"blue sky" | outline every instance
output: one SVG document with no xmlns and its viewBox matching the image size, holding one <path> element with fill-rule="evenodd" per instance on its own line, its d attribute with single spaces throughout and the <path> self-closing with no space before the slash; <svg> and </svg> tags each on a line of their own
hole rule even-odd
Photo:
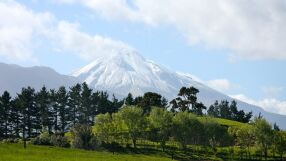
<svg viewBox="0 0 286 161">
<path fill-rule="evenodd" d="M 286 4 L 282 1 L 263 1 L 255 0 L 248 4 L 256 7 L 252 10 L 240 1 L 213 1 L 209 4 L 192 0 L 181 0 L 177 1 L 171 0 L 164 1 L 136 0 L 93 0 L 89 1 L 83 0 L 24 0 L 18 1 L 0 0 L 0 22 L 0 58 L 0 62 L 13 63 L 25 66 L 41 65 L 50 67 L 63 74 L 68 74 L 92 61 L 92 57 L 78 54 L 83 51 L 88 52 L 89 47 L 81 49 L 69 46 L 62 42 L 60 32 L 72 31 L 90 38 L 97 36 L 124 43 L 134 48 L 145 57 L 174 70 L 194 75 L 203 82 L 231 96 L 262 106 L 269 111 L 275 110 L 286 115 L 286 77 L 285 73 L 286 65 L 286 31 L 283 26 L 286 21 L 285 14 Z M 61 23 L 70 28 L 58 31 Z M 11 28 L 21 32 L 15 36 Z"/>
</svg>

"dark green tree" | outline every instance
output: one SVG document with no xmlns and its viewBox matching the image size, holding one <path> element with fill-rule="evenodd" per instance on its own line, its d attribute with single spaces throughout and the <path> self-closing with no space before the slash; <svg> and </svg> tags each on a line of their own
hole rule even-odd
<svg viewBox="0 0 286 161">
<path fill-rule="evenodd" d="M 75 124 L 79 122 L 79 115 L 78 115 L 80 107 L 81 107 L 81 90 L 82 92 L 81 84 L 77 84 L 73 86 L 70 89 L 69 94 L 68 92 L 69 97 L 68 98 L 68 104 L 70 108 L 70 112 L 69 116 L 71 121 L 74 127 L 75 125 Z"/>
<path fill-rule="evenodd" d="M 207 108 L 200 102 L 199 104 L 197 101 L 197 95 L 199 92 L 199 90 L 192 86 L 188 88 L 186 87 L 182 87 L 179 92 L 178 95 L 178 97 L 170 102 L 172 110 L 173 111 L 186 111 L 191 112 L 198 115 L 202 115 L 203 114 L 203 110 Z M 175 109 L 176 108 L 178 109 Z"/>
<path fill-rule="evenodd" d="M 52 111 L 51 107 L 50 94 L 46 87 L 44 86 L 36 95 L 35 101 L 36 103 L 36 109 L 37 107 L 40 113 L 39 115 L 40 119 L 41 129 L 49 130 L 48 131 L 50 134 L 52 131 L 53 120 Z"/>
<path fill-rule="evenodd" d="M 92 125 L 94 120 L 92 112 L 92 89 L 90 89 L 86 83 L 83 83 L 82 86 L 81 101 L 81 105 L 79 110 L 80 116 L 80 121 L 78 121 L 82 124 L 87 124 Z"/>
<path fill-rule="evenodd" d="M 10 125 L 10 121 L 11 105 L 11 97 L 8 91 L 4 91 L 3 95 L 0 98 L 0 137 L 2 132 L 3 133 L 5 138 L 8 138 L 11 131 L 10 130 L 12 129 L 9 129 Z"/>
<path fill-rule="evenodd" d="M 18 97 L 21 105 L 21 109 L 22 121 L 21 119 L 22 127 L 22 133 L 28 136 L 29 137 L 33 137 L 33 133 L 35 125 L 35 121 L 37 113 L 37 112 L 35 113 L 36 106 L 35 101 L 35 91 L 33 88 L 29 87 L 25 88 L 23 88 L 21 94 L 18 94 Z M 37 120 L 36 123 L 37 125 Z"/>
<path fill-rule="evenodd" d="M 158 107 L 165 108 L 166 103 L 166 99 L 161 96 L 160 94 L 152 92 L 149 92 L 145 93 L 142 99 L 138 105 L 143 109 L 144 113 L 145 114 L 149 114 L 151 110 L 151 107 L 154 106 Z"/>
<path fill-rule="evenodd" d="M 21 104 L 19 102 L 19 98 L 17 97 L 15 98 L 11 101 L 12 106 L 11 104 L 11 106 L 10 119 L 11 127 L 12 131 L 12 135 L 15 137 L 19 137 L 19 133 L 21 129 L 20 124 L 21 126 L 21 112 L 20 114 Z"/>
<path fill-rule="evenodd" d="M 111 106 L 109 112 L 110 114 L 114 113 L 118 111 L 120 107 L 122 107 L 124 103 L 124 102 L 122 99 L 121 101 L 116 98 L 114 94 L 111 102 Z"/>
<path fill-rule="evenodd" d="M 51 114 L 53 118 L 53 128 L 54 132 L 58 132 L 60 130 L 59 123 L 59 111 L 58 98 L 57 91 L 53 89 L 51 90 L 50 91 L 50 98 L 51 108 L 50 106 L 51 110 Z"/>
<path fill-rule="evenodd" d="M 57 98 L 58 113 L 59 119 L 58 117 L 59 121 L 60 132 L 63 136 L 64 134 L 67 126 L 69 122 L 69 117 L 70 110 L 68 106 L 68 97 L 66 89 L 63 85 L 62 87 L 60 87 L 56 94 Z"/>
<path fill-rule="evenodd" d="M 219 105 L 218 101 L 216 100 L 214 104 L 210 106 L 207 112 L 209 116 L 215 117 L 219 117 L 220 116 Z"/>
<path fill-rule="evenodd" d="M 134 99 L 132 94 L 130 93 L 128 93 L 127 97 L 125 99 L 125 105 L 129 106 L 134 105 Z"/>
</svg>

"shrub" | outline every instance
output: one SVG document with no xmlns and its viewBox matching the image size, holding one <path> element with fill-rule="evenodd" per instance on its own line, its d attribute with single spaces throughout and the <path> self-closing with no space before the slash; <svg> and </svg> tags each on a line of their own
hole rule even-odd
<svg viewBox="0 0 286 161">
<path fill-rule="evenodd" d="M 35 145 L 52 145 L 51 141 L 51 137 L 48 132 L 45 132 L 41 133 L 38 137 L 31 139 L 31 143 Z"/>
<path fill-rule="evenodd" d="M 72 141 L 72 147 L 81 149 L 85 149 L 89 150 L 91 149 L 95 149 L 96 145 L 96 140 L 94 134 L 92 132 L 92 128 L 89 126 L 87 125 L 77 124 L 71 129 Z"/>
<path fill-rule="evenodd" d="M 59 134 L 55 134 L 51 136 L 51 140 L 50 140 L 52 145 L 60 147 L 70 147 L 70 144 L 67 138 L 68 137 L 65 137 Z"/>
<path fill-rule="evenodd" d="M 22 143 L 22 140 L 18 138 L 9 138 L 8 139 L 4 139 L 3 138 L 2 143 Z"/>
</svg>

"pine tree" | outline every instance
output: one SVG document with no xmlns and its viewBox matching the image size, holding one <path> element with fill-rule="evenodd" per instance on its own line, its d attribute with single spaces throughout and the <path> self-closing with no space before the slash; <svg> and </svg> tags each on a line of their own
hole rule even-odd
<svg viewBox="0 0 286 161">
<path fill-rule="evenodd" d="M 50 134 L 52 131 L 53 120 L 52 113 L 51 102 L 50 95 L 49 91 L 47 91 L 46 87 L 42 87 L 42 89 L 36 95 L 36 107 L 37 107 L 39 111 L 40 123 L 42 128 L 40 129 L 46 129 Z"/>
<path fill-rule="evenodd" d="M 85 124 L 93 125 L 93 121 L 92 104 L 92 89 L 90 89 L 86 83 L 83 83 L 82 86 L 81 101 L 80 114 L 80 123 Z"/>
<path fill-rule="evenodd" d="M 63 85 L 62 87 L 60 87 L 56 94 L 57 96 L 58 113 L 60 126 L 60 132 L 64 135 L 66 128 L 68 124 L 69 107 L 67 106 L 68 104 L 68 97 L 66 89 Z"/>
<path fill-rule="evenodd" d="M 124 105 L 124 100 L 119 101 L 115 96 L 114 94 L 111 102 L 111 107 L 109 111 L 110 114 L 117 112 L 118 112 L 119 108 L 122 107 L 123 103 Z"/>
<path fill-rule="evenodd" d="M 134 99 L 132 94 L 130 93 L 128 93 L 127 97 L 125 99 L 125 105 L 129 106 L 134 105 Z"/>
<path fill-rule="evenodd" d="M 230 110 L 231 114 L 230 118 L 233 120 L 237 120 L 236 121 L 240 120 L 240 116 L 239 118 L 238 113 L 237 105 L 236 101 L 233 100 L 230 105 Z"/>
<path fill-rule="evenodd" d="M 219 117 L 220 115 L 219 104 L 217 100 L 216 100 L 214 104 L 210 106 L 207 112 L 209 116 L 215 117 Z"/>
<path fill-rule="evenodd" d="M 222 100 L 219 106 L 220 108 L 220 117 L 223 118 L 227 119 L 231 119 L 231 112 L 229 108 L 229 102 L 227 100 L 223 100 L 223 102 Z"/>
<path fill-rule="evenodd" d="M 109 111 L 110 101 L 108 100 L 109 94 L 108 96 L 107 92 L 105 92 L 101 91 L 100 93 L 99 91 L 98 98 L 97 106 L 98 104 L 98 109 L 96 113 L 97 114 L 104 114 L 108 112 Z"/>
<path fill-rule="evenodd" d="M 71 121 L 74 127 L 75 125 L 75 124 L 79 122 L 79 109 L 81 106 L 81 86 L 80 84 L 76 84 L 76 85 L 71 87 L 69 92 L 68 105 L 69 105 L 71 110 L 70 109 L 70 113 L 69 116 Z"/>
<path fill-rule="evenodd" d="M 53 126 L 53 131 L 56 132 L 60 130 L 59 125 L 59 108 L 57 100 L 58 100 L 57 91 L 53 89 L 51 90 L 50 91 L 50 105 L 51 117 L 53 118 L 52 120 L 53 124 L 52 122 Z"/>
<path fill-rule="evenodd" d="M 9 125 L 10 127 L 10 121 L 9 123 L 10 118 L 9 118 L 11 110 L 11 98 L 10 94 L 6 91 L 4 91 L 4 92 L 0 99 L 0 109 L 1 113 L 0 111 L 1 116 L 0 117 L 1 121 L 0 126 L 2 127 L 0 127 L 1 129 L 0 130 L 4 132 L 3 133 L 5 137 L 6 138 L 10 137 L 8 136 L 10 132 Z"/>
<path fill-rule="evenodd" d="M 33 88 L 29 87 L 25 88 L 23 88 L 21 94 L 18 94 L 21 114 L 22 115 L 21 120 L 22 134 L 24 134 L 24 136 L 33 137 L 34 126 L 35 116 L 36 114 L 34 113 L 35 109 L 35 91 Z"/>
<path fill-rule="evenodd" d="M 15 137 L 19 137 L 19 133 L 21 129 L 20 124 L 21 126 L 21 115 L 20 111 L 21 109 L 21 105 L 18 97 L 16 97 L 16 98 L 12 100 L 11 104 L 12 104 L 11 108 L 10 119 L 11 127 L 13 136 Z"/>
</svg>

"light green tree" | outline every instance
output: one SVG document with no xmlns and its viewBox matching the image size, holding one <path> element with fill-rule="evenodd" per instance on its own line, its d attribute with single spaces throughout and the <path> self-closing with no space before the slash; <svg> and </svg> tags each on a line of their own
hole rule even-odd
<svg viewBox="0 0 286 161">
<path fill-rule="evenodd" d="M 253 131 L 250 126 L 243 126 L 239 128 L 236 132 L 237 139 L 236 140 L 237 144 L 243 149 L 247 149 L 248 158 L 250 159 L 251 154 L 250 153 L 250 148 L 253 144 L 254 146 L 255 140 L 255 136 Z"/>
<path fill-rule="evenodd" d="M 152 129 L 156 132 L 157 138 L 159 138 L 160 143 L 163 150 L 164 152 L 166 142 L 169 138 L 172 128 L 173 121 L 172 123 L 173 114 L 170 112 L 162 108 L 153 107 L 152 109 L 149 117 L 150 127 Z"/>
<path fill-rule="evenodd" d="M 273 141 L 273 145 L 272 145 L 274 149 L 274 152 L 276 152 L 280 155 L 280 159 L 283 160 L 283 156 L 286 151 L 286 132 L 284 131 L 275 131 L 274 134 Z"/>
<path fill-rule="evenodd" d="M 102 142 L 110 143 L 111 141 L 111 134 L 113 131 L 113 126 L 111 117 L 109 113 L 105 113 L 107 114 L 100 114 L 96 116 L 95 121 L 95 133 L 97 138 Z"/>
<path fill-rule="evenodd" d="M 146 129 L 147 125 L 147 122 L 145 116 L 143 116 L 143 111 L 141 108 L 134 106 L 127 106 L 119 110 L 118 114 L 120 118 L 124 123 L 124 126 L 126 126 L 126 131 L 131 139 L 133 143 L 134 148 L 136 148 L 136 143 L 138 139 Z"/>
<path fill-rule="evenodd" d="M 203 130 L 203 126 L 202 123 L 192 114 L 187 112 L 187 111 L 185 112 L 180 112 L 176 114 L 173 118 L 173 135 L 176 141 L 178 141 L 183 149 L 186 149 L 188 144 L 192 144 L 190 143 L 196 144 L 202 134 Z"/>
<path fill-rule="evenodd" d="M 268 154 L 268 150 L 272 143 L 273 133 L 271 124 L 267 122 L 264 118 L 255 118 L 254 120 L 254 124 L 253 128 L 255 137 L 257 142 L 257 144 L 261 149 L 264 154 L 265 160 L 267 160 Z"/>
</svg>

